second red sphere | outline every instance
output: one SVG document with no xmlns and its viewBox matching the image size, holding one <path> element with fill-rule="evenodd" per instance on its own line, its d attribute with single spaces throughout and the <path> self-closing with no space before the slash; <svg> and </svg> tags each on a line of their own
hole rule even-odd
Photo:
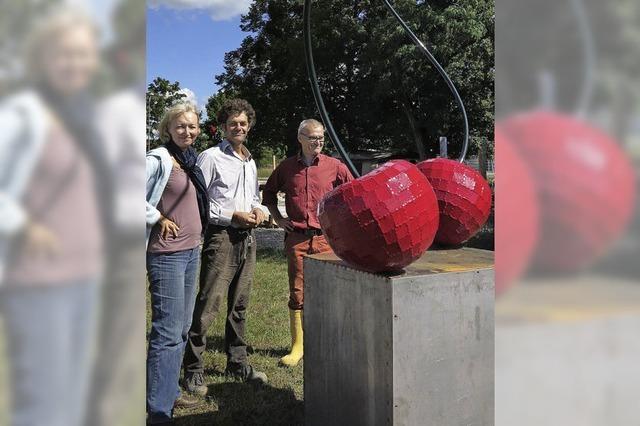
<svg viewBox="0 0 640 426">
<path fill-rule="evenodd" d="M 440 225 L 434 241 L 444 245 L 458 245 L 466 241 L 478 232 L 487 220 L 490 214 L 492 199 L 491 188 L 484 178 L 474 169 L 457 161 L 440 158 L 422 161 L 417 166 L 430 182 L 435 192 L 438 201 L 440 214 Z"/>
</svg>

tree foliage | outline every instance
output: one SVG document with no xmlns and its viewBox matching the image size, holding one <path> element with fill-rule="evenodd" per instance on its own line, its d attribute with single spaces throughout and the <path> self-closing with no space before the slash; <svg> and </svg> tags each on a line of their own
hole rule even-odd
<svg viewBox="0 0 640 426">
<path fill-rule="evenodd" d="M 175 82 L 171 83 L 170 81 L 160 77 L 156 77 L 148 86 L 146 94 L 147 118 L 146 128 L 147 130 L 147 148 L 151 149 L 161 144 L 156 131 L 163 114 L 167 108 L 186 96 L 185 94 L 180 92 L 180 82 Z"/>
<path fill-rule="evenodd" d="M 539 0 L 535 2 L 524 0 L 513 0 L 500 5 L 496 18 L 500 30 L 499 77 L 497 84 L 497 114 L 499 118 L 518 112 L 544 107 L 588 117 L 592 114 L 599 124 L 620 140 L 625 139 L 631 130 L 640 104 L 640 92 L 637 88 L 640 72 L 640 2 L 633 0 L 617 0 L 609 3 L 596 0 L 567 1 Z"/>
<path fill-rule="evenodd" d="M 234 97 L 223 91 L 221 91 L 211 96 L 210 96 L 205 107 L 206 116 L 202 122 L 203 133 L 206 133 L 211 141 L 216 142 L 221 141 L 222 135 L 221 131 L 219 128 L 219 123 L 217 123 L 216 116 L 222 105 L 226 100 Z"/>
<path fill-rule="evenodd" d="M 462 116 L 443 80 L 412 43 L 380 1 L 360 0 L 325 0 L 315 3 L 312 13 L 314 57 L 326 105 L 335 128 L 349 151 L 364 149 L 382 149 L 409 156 L 436 156 L 439 136 L 447 136 L 450 142 L 450 153 L 457 156 L 462 140 Z M 258 121 L 252 133 L 252 149 L 257 152 L 268 148 L 293 152 L 297 149 L 296 135 L 298 123 L 303 119 L 318 116 L 306 73 L 302 35 L 302 2 L 298 0 L 255 0 L 249 11 L 242 19 L 241 29 L 249 34 L 239 48 L 225 54 L 225 72 L 215 77 L 224 92 L 248 99 L 257 111 Z M 493 115 L 493 43 L 494 21 L 493 2 L 489 0 L 447 1 L 422 1 L 396 0 L 395 6 L 421 40 L 430 48 L 456 84 L 467 108 L 472 136 L 492 139 Z"/>
</svg>

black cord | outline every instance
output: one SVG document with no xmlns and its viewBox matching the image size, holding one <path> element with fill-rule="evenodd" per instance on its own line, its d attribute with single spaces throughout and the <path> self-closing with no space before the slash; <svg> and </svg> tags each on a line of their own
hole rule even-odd
<svg viewBox="0 0 640 426">
<path fill-rule="evenodd" d="M 360 177 L 360 174 L 351 160 L 343 146 L 332 124 L 325 107 L 319 87 L 313 59 L 311 39 L 310 19 L 311 9 L 311 0 L 305 0 L 304 7 L 304 26 L 303 30 L 307 72 L 311 85 L 315 101 L 330 138 L 351 172 L 356 177 Z"/>
<path fill-rule="evenodd" d="M 596 58 L 596 54 L 595 43 L 593 37 L 593 33 L 583 0 L 570 0 L 571 6 L 577 20 L 578 30 L 580 34 L 580 38 L 583 42 L 582 46 L 583 62 L 582 69 L 584 72 L 584 77 L 579 97 L 576 103 L 574 114 L 581 116 L 586 115 L 593 96 L 595 75 L 594 74 Z"/>
<path fill-rule="evenodd" d="M 360 176 L 343 146 L 332 124 L 325 107 L 319 87 L 313 59 L 311 39 L 310 14 L 311 14 L 311 0 L 305 0 L 304 4 L 303 27 L 304 42 L 307 71 L 315 101 L 330 138 L 353 175 L 357 177 Z M 469 131 L 468 120 L 465 108 L 461 98 L 453 83 L 445 71 L 430 52 L 411 30 L 405 22 L 387 0 L 382 0 L 420 51 L 424 53 L 446 82 L 461 110 L 464 122 L 464 139 L 462 151 L 459 158 L 460 163 L 464 161 L 468 148 Z"/>
<path fill-rule="evenodd" d="M 463 116 L 464 124 L 464 139 L 462 151 L 459 158 L 459 162 L 464 162 L 468 148 L 469 131 L 468 120 L 465 108 L 461 98 L 455 86 L 445 71 L 432 54 L 411 30 L 393 7 L 388 0 L 382 0 L 387 7 L 420 51 L 425 54 L 428 59 L 443 78 L 448 86 L 460 108 Z"/>
</svg>

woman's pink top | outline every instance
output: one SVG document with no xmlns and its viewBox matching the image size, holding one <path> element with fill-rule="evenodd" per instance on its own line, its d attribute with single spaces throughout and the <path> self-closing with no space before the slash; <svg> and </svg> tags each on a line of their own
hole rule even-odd
<svg viewBox="0 0 640 426">
<path fill-rule="evenodd" d="M 166 239 L 161 237 L 159 223 L 152 228 L 147 251 L 154 253 L 168 253 L 195 248 L 200 244 L 202 227 L 198 207 L 196 189 L 186 172 L 174 164 L 166 186 L 157 207 L 162 215 L 176 223 L 179 228 L 177 238 L 170 233 Z"/>
<path fill-rule="evenodd" d="M 42 156 L 27 187 L 23 201 L 23 205 L 28 214 L 30 221 L 38 224 L 47 229 L 53 236 L 54 249 L 50 250 L 29 246 L 26 242 L 24 236 L 18 238 L 12 246 L 7 274 L 7 282 L 9 286 L 52 286 L 70 284 L 89 278 L 96 278 L 101 271 L 103 263 L 103 233 L 101 225 L 95 182 L 95 177 L 88 159 L 82 150 L 78 148 L 71 135 L 58 124 L 52 124 Z"/>
</svg>

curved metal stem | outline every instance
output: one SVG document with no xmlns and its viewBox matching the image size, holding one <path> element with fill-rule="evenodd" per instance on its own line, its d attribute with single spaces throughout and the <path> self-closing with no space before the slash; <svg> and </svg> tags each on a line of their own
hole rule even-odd
<svg viewBox="0 0 640 426">
<path fill-rule="evenodd" d="M 311 0 L 305 0 L 304 7 L 303 29 L 306 64 L 308 75 L 311 85 L 315 101 L 330 138 L 351 172 L 356 177 L 360 177 L 360 174 L 351 160 L 343 146 L 334 128 L 326 110 L 319 87 L 312 53 L 311 32 L 310 22 L 311 6 Z"/>
<path fill-rule="evenodd" d="M 311 0 L 304 0 L 303 27 L 303 33 L 307 72 L 315 101 L 330 138 L 353 175 L 359 177 L 360 175 L 351 160 L 343 146 L 338 135 L 333 126 L 325 107 L 319 86 L 313 58 L 311 38 Z M 411 30 L 405 22 L 399 15 L 388 0 L 382 0 L 420 51 L 424 53 L 429 60 L 444 79 L 453 95 L 461 110 L 464 122 L 464 138 L 462 150 L 459 159 L 460 163 L 464 161 L 468 148 L 469 131 L 468 120 L 465 108 L 461 98 L 455 86 L 443 68 L 431 53 Z"/>
<path fill-rule="evenodd" d="M 459 159 L 460 163 L 464 161 L 468 149 L 469 129 L 468 120 L 465 108 L 461 98 L 454 84 L 445 71 L 432 54 L 411 30 L 406 23 L 400 16 L 388 0 L 382 0 L 383 2 L 405 31 L 413 42 L 418 48 L 428 59 L 433 65 L 445 81 L 453 95 L 461 110 L 464 122 L 464 138 L 462 150 Z"/>
<path fill-rule="evenodd" d="M 581 91 L 575 107 L 574 114 L 581 116 L 586 115 L 593 96 L 595 75 L 596 50 L 590 23 L 583 0 L 569 0 L 576 18 L 580 35 L 583 42 L 582 49 L 584 60 L 582 67 L 584 71 L 584 78 Z"/>
</svg>

